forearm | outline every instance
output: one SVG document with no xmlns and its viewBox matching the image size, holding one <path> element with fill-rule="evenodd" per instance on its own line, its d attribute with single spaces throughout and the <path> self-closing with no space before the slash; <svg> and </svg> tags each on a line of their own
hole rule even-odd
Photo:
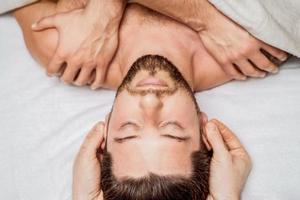
<svg viewBox="0 0 300 200">
<path fill-rule="evenodd" d="M 218 12 L 216 8 L 210 4 L 207 0 L 164 0 L 155 1 L 151 0 L 129 0 L 129 3 L 137 3 L 156 11 L 160 13 L 168 16 L 178 21 L 187 25 L 191 28 L 197 31 L 203 30 L 206 26 L 215 13 Z"/>
<path fill-rule="evenodd" d="M 34 59 L 36 59 L 39 63 L 43 65 L 47 65 L 53 54 L 56 48 L 58 37 L 57 31 L 54 29 L 50 29 L 40 32 L 33 32 L 31 29 L 31 25 L 38 20 L 43 17 L 51 15 L 56 13 L 56 3 L 49 1 L 43 1 L 38 3 L 37 3 L 24 7 L 13 12 L 13 14 L 18 22 L 22 30 L 23 34 L 24 40 L 29 51 Z"/>
<path fill-rule="evenodd" d="M 41 31 L 32 31 L 31 26 L 34 23 L 38 21 L 42 18 L 59 13 L 85 7 L 87 11 L 91 11 L 90 14 L 92 19 L 98 20 L 97 18 L 101 13 L 105 12 L 105 16 L 108 22 L 116 21 L 116 23 L 120 23 L 125 7 L 124 0 L 118 0 L 107 1 L 91 0 L 90 1 L 84 0 L 59 0 L 56 4 L 56 0 L 46 0 L 22 8 L 15 11 L 13 14 L 17 20 L 22 30 L 25 42 L 28 49 L 34 59 L 44 66 L 48 64 L 54 53 L 56 49 L 58 42 L 58 33 L 56 29 L 48 29 Z"/>
</svg>

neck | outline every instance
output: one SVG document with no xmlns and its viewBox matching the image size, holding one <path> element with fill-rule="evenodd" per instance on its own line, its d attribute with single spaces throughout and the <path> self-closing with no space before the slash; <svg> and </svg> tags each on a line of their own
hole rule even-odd
<svg viewBox="0 0 300 200">
<path fill-rule="evenodd" d="M 120 29 L 120 39 L 119 48 L 117 52 L 107 75 L 106 87 L 112 89 L 116 89 L 120 84 L 135 60 L 144 55 L 150 54 L 164 56 L 175 65 L 189 84 L 191 88 L 194 88 L 193 73 L 193 58 L 195 50 L 193 47 L 191 37 L 195 37 L 195 34 L 191 30 L 180 24 L 165 17 L 161 19 L 145 19 L 140 17 L 141 11 L 136 11 L 128 10 L 132 13 L 127 13 Z"/>
</svg>

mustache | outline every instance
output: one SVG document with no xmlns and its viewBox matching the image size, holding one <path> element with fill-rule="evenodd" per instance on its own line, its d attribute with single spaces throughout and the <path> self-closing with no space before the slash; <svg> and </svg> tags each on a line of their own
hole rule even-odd
<svg viewBox="0 0 300 200">
<path fill-rule="evenodd" d="M 144 96 L 149 94 L 153 94 L 159 97 L 165 96 L 169 96 L 173 95 L 177 91 L 179 87 L 177 86 L 173 87 L 175 88 L 159 89 L 152 88 L 144 89 L 140 89 L 132 88 L 128 86 L 125 87 L 126 91 L 132 95 L 137 95 Z"/>
</svg>

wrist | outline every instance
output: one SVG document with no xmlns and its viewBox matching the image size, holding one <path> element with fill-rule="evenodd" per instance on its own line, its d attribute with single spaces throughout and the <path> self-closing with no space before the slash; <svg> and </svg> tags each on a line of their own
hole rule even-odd
<svg viewBox="0 0 300 200">
<path fill-rule="evenodd" d="M 121 20 L 122 17 L 125 9 L 126 4 L 126 0 L 108 0 L 110 1 L 104 0 L 90 0 L 87 5 L 86 8 L 86 12 L 94 17 L 101 17 L 101 18 L 105 17 L 105 18 Z"/>
<path fill-rule="evenodd" d="M 197 32 L 200 32 L 207 29 L 211 24 L 214 20 L 214 18 L 218 15 L 219 11 L 207 0 L 201 0 L 197 1 L 194 1 L 194 2 L 192 6 L 189 10 L 189 14 L 184 18 L 183 22 L 193 29 Z"/>
</svg>

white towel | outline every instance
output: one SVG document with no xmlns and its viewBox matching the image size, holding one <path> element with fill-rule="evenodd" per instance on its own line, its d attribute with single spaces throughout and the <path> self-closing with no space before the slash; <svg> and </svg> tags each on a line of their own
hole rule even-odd
<svg viewBox="0 0 300 200">
<path fill-rule="evenodd" d="M 4 13 L 15 9 L 21 7 L 35 2 L 39 0 L 0 0 L 0 14 L 3 14 Z"/>
<path fill-rule="evenodd" d="M 300 58 L 300 0 L 209 0 L 212 4 L 227 16 L 243 27 L 255 37 L 265 42 L 288 52 Z"/>
</svg>

